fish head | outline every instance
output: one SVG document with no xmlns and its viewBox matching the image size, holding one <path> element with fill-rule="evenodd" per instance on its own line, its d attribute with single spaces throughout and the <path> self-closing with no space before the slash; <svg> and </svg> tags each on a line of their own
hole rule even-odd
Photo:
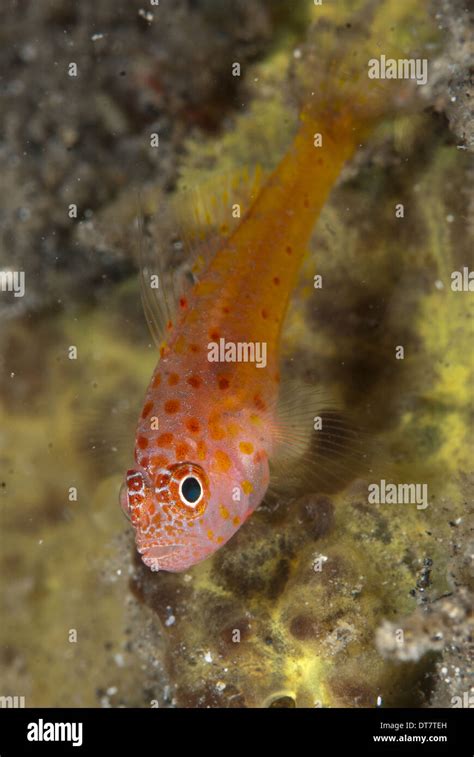
<svg viewBox="0 0 474 757">
<path fill-rule="evenodd" d="M 268 461 L 265 455 L 252 459 L 235 450 L 236 454 L 232 456 L 232 450 L 209 450 L 208 462 L 172 462 L 153 472 L 140 467 L 128 471 L 120 495 L 121 506 L 134 528 L 137 547 L 144 563 L 153 571 L 162 570 L 177 572 L 185 570 L 209 556 L 230 539 L 262 499 L 268 484 Z"/>
</svg>

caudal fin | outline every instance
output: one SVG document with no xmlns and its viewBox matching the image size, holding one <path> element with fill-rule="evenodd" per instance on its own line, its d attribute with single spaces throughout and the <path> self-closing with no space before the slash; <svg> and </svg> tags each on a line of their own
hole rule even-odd
<svg viewBox="0 0 474 757">
<path fill-rule="evenodd" d="M 429 76 L 429 59 L 433 54 L 437 32 L 429 13 L 427 0 L 356 0 L 349 11 L 334 10 L 325 14 L 321 5 L 321 19 L 315 22 L 295 64 L 295 84 L 301 104 L 301 120 L 330 122 L 336 120 L 347 119 L 361 128 L 368 127 L 394 110 L 416 107 L 418 85 L 426 84 Z"/>
</svg>

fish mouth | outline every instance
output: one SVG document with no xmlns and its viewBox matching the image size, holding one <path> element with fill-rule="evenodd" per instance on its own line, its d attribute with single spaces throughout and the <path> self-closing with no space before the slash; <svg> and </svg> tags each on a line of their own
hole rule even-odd
<svg viewBox="0 0 474 757">
<path fill-rule="evenodd" d="M 183 544 L 176 544 L 158 545 L 160 544 L 144 549 L 142 553 L 142 559 L 145 565 L 155 572 L 162 570 L 173 572 L 178 572 L 184 570 L 197 561 L 192 558 L 187 545 Z"/>
</svg>

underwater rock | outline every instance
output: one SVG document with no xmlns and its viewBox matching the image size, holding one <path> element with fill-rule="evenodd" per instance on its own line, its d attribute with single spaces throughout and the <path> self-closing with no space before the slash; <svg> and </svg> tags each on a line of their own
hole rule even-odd
<svg viewBox="0 0 474 757">
<path fill-rule="evenodd" d="M 215 131 L 235 105 L 244 77 L 232 77 L 229 70 L 234 59 L 243 67 L 263 55 L 281 32 L 294 33 L 305 25 L 300 12 L 292 20 L 288 2 L 269 3 L 260 0 L 219 3 L 190 0 L 175 0 L 143 15 L 140 2 L 124 3 L 72 4 L 64 0 L 7 12 L 1 32 L 0 61 L 6 86 L 2 99 L 4 122 L 0 163 L 3 178 L 0 198 L 2 234 L 0 241 L 0 268 L 25 271 L 27 283 L 26 297 L 0 301 L 0 314 L 3 319 L 103 296 L 103 286 L 128 277 L 133 269 L 130 246 L 124 236 L 116 246 L 112 242 L 120 217 L 111 217 L 108 229 L 94 229 L 96 215 L 126 187 L 140 187 L 151 179 L 161 188 L 173 184 L 183 141 L 192 130 Z M 160 133 L 159 151 L 149 146 L 152 133 Z M 133 215 L 136 211 L 137 191 L 129 198 Z M 188 35 L 189 23 L 193 30 L 192 38 Z"/>
<path fill-rule="evenodd" d="M 450 128 L 458 142 L 458 146 L 462 149 L 474 150 L 474 125 L 472 63 L 472 48 L 474 41 L 474 11 L 471 5 L 463 0 L 434 0 L 432 6 L 437 23 L 448 31 L 449 37 L 441 58 L 436 64 L 435 73 L 434 92 L 429 95 L 435 103 L 436 109 L 443 109 L 448 119 Z"/>
</svg>

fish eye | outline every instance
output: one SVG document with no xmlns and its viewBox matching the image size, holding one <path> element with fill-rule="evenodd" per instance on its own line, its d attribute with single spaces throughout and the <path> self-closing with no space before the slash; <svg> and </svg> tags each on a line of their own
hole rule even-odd
<svg viewBox="0 0 474 757">
<path fill-rule="evenodd" d="M 179 494 L 181 499 L 184 504 L 190 507 L 196 507 L 202 498 L 203 494 L 203 488 L 198 478 L 194 475 L 189 475 L 184 478 L 180 484 L 179 489 Z"/>
</svg>

